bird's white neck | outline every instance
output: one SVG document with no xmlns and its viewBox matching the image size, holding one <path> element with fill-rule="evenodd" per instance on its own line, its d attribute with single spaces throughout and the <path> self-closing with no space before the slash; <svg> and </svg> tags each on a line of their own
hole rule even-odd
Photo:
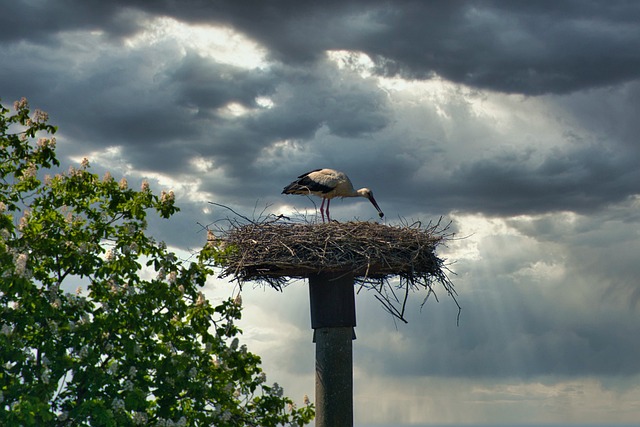
<svg viewBox="0 0 640 427">
<path fill-rule="evenodd" d="M 363 188 L 356 190 L 349 196 L 352 197 L 362 197 L 369 198 L 371 191 L 367 188 Z"/>
</svg>

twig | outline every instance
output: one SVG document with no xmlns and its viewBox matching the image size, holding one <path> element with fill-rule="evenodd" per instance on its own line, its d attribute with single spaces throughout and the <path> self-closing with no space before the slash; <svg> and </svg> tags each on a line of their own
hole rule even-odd
<svg viewBox="0 0 640 427">
<path fill-rule="evenodd" d="M 253 224 L 255 224 L 257 223 L 253 221 L 245 216 L 242 215 L 238 213 L 230 207 L 229 207 L 225 205 L 209 201 L 208 203 L 214 205 L 224 208 L 230 211 L 236 215 Z"/>
</svg>

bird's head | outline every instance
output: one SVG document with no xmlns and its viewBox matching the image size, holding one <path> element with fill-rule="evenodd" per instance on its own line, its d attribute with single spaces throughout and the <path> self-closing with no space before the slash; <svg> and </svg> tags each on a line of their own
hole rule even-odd
<svg viewBox="0 0 640 427">
<path fill-rule="evenodd" d="M 384 214 L 378 205 L 375 199 L 371 190 L 367 188 L 364 188 L 357 190 L 358 195 L 359 195 L 368 199 L 376 209 L 378 212 L 380 218 L 384 218 Z"/>
</svg>

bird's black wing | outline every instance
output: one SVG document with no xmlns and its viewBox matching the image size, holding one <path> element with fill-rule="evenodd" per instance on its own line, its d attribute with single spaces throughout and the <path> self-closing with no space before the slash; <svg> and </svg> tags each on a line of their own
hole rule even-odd
<svg viewBox="0 0 640 427">
<path fill-rule="evenodd" d="M 309 174 L 323 169 L 316 169 L 300 176 L 299 176 L 297 180 L 291 183 L 283 189 L 282 194 L 309 194 L 310 192 L 327 193 L 333 190 L 333 188 L 322 184 L 315 181 L 309 177 Z"/>
</svg>

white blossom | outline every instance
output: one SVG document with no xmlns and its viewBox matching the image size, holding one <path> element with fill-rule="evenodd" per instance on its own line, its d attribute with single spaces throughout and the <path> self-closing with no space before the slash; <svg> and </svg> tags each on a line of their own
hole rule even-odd
<svg viewBox="0 0 640 427">
<path fill-rule="evenodd" d="M 126 190 L 128 187 L 128 183 L 125 177 L 123 177 L 119 183 L 119 188 L 122 190 Z"/>
<path fill-rule="evenodd" d="M 42 374 L 41 378 L 44 384 L 49 384 L 50 380 L 50 372 L 47 368 Z"/>
<path fill-rule="evenodd" d="M 310 405 L 310 400 L 308 396 L 308 395 L 305 394 L 303 400 L 304 405 L 306 406 Z"/>
<path fill-rule="evenodd" d="M 33 121 L 37 123 L 43 123 L 49 120 L 49 114 L 39 109 L 36 109 L 33 114 Z"/>
<path fill-rule="evenodd" d="M 22 179 L 27 179 L 36 177 L 37 169 L 35 165 L 31 163 L 23 170 L 22 175 Z"/>
<path fill-rule="evenodd" d="M 216 240 L 216 237 L 213 231 L 209 229 L 207 229 L 207 241 L 208 241 L 212 242 Z"/>
<path fill-rule="evenodd" d="M 198 296 L 196 302 L 196 306 L 203 306 L 206 302 L 206 300 L 202 292 L 198 292 Z"/>
<path fill-rule="evenodd" d="M 105 257 L 106 261 L 112 261 L 115 257 L 114 252 L 112 249 L 108 249 L 105 254 Z"/>
<path fill-rule="evenodd" d="M 242 306 L 242 298 L 240 294 L 239 294 L 235 297 L 234 302 L 234 304 L 237 306 Z"/>
<path fill-rule="evenodd" d="M 145 425 L 147 422 L 148 418 L 146 413 L 142 412 L 134 412 L 132 415 L 132 420 L 134 424 L 141 425 Z"/>
<path fill-rule="evenodd" d="M 28 108 L 28 104 L 29 106 L 27 99 L 24 97 L 23 97 L 19 100 L 14 102 L 14 108 L 16 111 L 19 110 Z"/>
<path fill-rule="evenodd" d="M 27 264 L 28 256 L 26 253 L 23 253 L 19 254 L 15 262 L 15 274 L 21 277 L 25 277 L 26 276 Z"/>
<path fill-rule="evenodd" d="M 175 200 L 175 195 L 172 189 L 168 192 L 164 191 L 161 191 L 160 202 L 163 204 L 172 204 Z"/>
<path fill-rule="evenodd" d="M 20 219 L 18 227 L 19 230 L 22 231 L 28 226 L 29 217 L 30 215 L 29 211 L 25 211 L 23 215 Z"/>
<path fill-rule="evenodd" d="M 123 400 L 119 398 L 116 397 L 112 402 L 112 409 L 117 412 L 117 411 L 124 410 L 125 406 L 125 404 Z"/>
<path fill-rule="evenodd" d="M 211 360 L 212 364 L 217 368 L 220 367 L 220 361 L 216 354 L 212 355 Z"/>
<path fill-rule="evenodd" d="M 110 289 L 112 294 L 117 294 L 119 290 L 119 286 L 113 279 L 109 281 Z"/>
<path fill-rule="evenodd" d="M 145 192 L 145 193 L 150 191 L 150 188 L 149 183 L 147 180 L 143 180 L 141 186 L 141 192 Z"/>
<path fill-rule="evenodd" d="M 37 142 L 37 146 L 42 149 L 45 148 L 49 147 L 54 150 L 56 144 L 56 140 L 55 137 L 49 138 L 41 137 Z"/>
<path fill-rule="evenodd" d="M 89 352 L 89 349 L 87 345 L 85 345 L 80 349 L 79 356 L 83 358 L 87 356 Z"/>
<path fill-rule="evenodd" d="M 168 279 L 168 283 L 171 284 L 175 284 L 177 277 L 177 272 L 175 271 L 171 271 L 169 274 Z"/>
</svg>

